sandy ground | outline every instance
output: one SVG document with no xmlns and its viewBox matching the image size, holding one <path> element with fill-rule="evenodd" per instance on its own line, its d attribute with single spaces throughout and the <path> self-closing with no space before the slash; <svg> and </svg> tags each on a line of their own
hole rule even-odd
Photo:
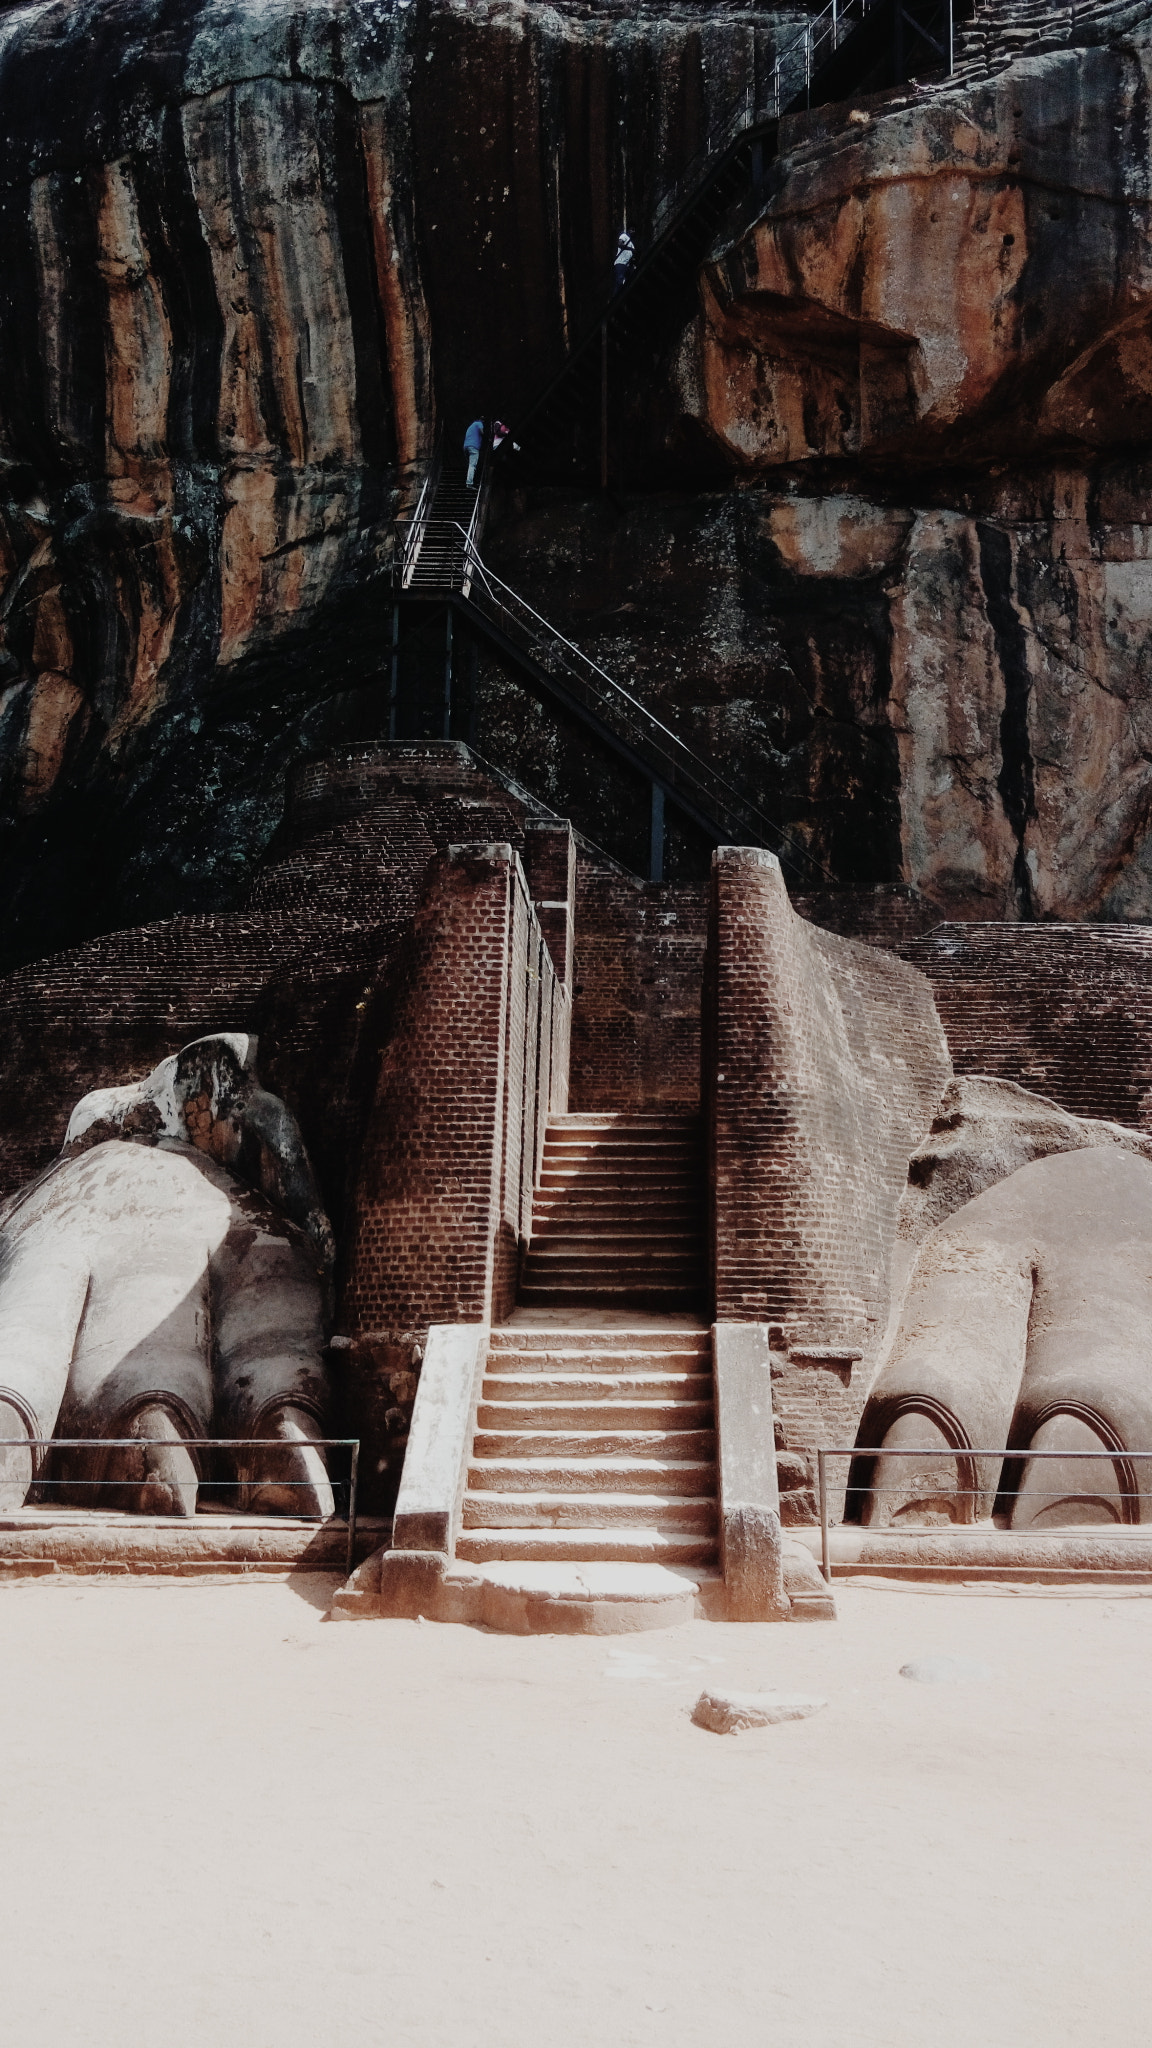
<svg viewBox="0 0 1152 2048">
<path fill-rule="evenodd" d="M 1151 1599 L 1122 1593 L 1032 1595 L 842 1588 L 837 1626 L 685 1628 L 624 1639 L 515 1639 L 427 1623 L 324 1623 L 326 1580 L 286 1585 L 30 1582 L 0 1588 L 1 2038 L 17 2048 L 512 2048 L 659 2043 L 685 2048 L 1015 2048 L 1144 2044 L 1152 2031 Z M 825 1693 L 828 1709 L 803 1722 L 724 1738 L 691 1726 L 688 1711 L 704 1683 Z M 984 1661 L 988 1679 L 927 1686 L 900 1677 L 902 1662 L 942 1652 Z"/>
</svg>

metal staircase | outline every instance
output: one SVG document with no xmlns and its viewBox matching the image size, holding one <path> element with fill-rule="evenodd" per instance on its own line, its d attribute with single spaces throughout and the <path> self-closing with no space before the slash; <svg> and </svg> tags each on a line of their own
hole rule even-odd
<svg viewBox="0 0 1152 2048">
<path fill-rule="evenodd" d="M 779 56 L 763 84 L 750 83 L 745 98 L 721 123 L 658 205 L 626 283 L 582 333 L 557 372 L 516 423 L 515 432 L 529 465 L 538 473 L 598 467 L 602 487 L 609 485 L 609 395 L 634 371 L 648 350 L 692 311 L 698 271 L 725 217 L 744 199 L 763 188 L 784 115 L 906 81 L 917 68 L 950 72 L 958 19 L 970 10 L 971 0 L 832 0 Z"/>
<path fill-rule="evenodd" d="M 916 62 L 947 73 L 952 65 L 955 23 L 969 0 L 830 0 L 719 128 L 660 201 L 628 281 L 581 338 L 515 430 L 527 460 L 537 471 L 588 465 L 589 425 L 599 412 L 600 482 L 608 483 L 608 391 L 692 303 L 697 270 L 724 219 L 743 197 L 760 189 L 776 146 L 779 121 L 786 113 L 905 80 Z M 479 551 L 491 474 L 490 458 L 482 459 L 475 490 L 446 473 L 442 444 L 431 466 L 404 541 L 393 611 L 389 733 L 396 738 L 402 607 L 437 607 L 445 625 L 436 688 L 442 737 L 459 736 L 453 725 L 456 630 L 461 623 L 533 692 L 579 726 L 645 784 L 649 795 L 649 877 L 663 879 L 668 807 L 709 842 L 755 844 L 774 850 L 796 878 L 807 884 L 831 880 L 813 856 L 764 813 L 755 795 L 710 763 L 485 565 Z"/>
<path fill-rule="evenodd" d="M 437 456 L 409 527 L 397 577 L 397 603 L 394 609 L 391 737 L 395 737 L 396 675 L 399 661 L 400 603 L 405 599 L 442 607 L 446 623 L 442 737 L 451 737 L 452 663 L 457 626 L 464 625 L 561 716 L 586 731 L 647 787 L 649 804 L 648 879 L 663 880 L 668 807 L 711 844 L 758 844 L 776 852 L 796 879 L 829 881 L 817 860 L 763 811 L 754 794 L 720 772 L 483 562 L 476 541 L 491 479 L 485 459 L 474 492 L 446 477 Z"/>
</svg>

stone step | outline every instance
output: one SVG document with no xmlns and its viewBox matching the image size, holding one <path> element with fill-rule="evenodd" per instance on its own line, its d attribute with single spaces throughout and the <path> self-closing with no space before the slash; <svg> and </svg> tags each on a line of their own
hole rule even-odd
<svg viewBox="0 0 1152 2048">
<path fill-rule="evenodd" d="M 662 1383 L 674 1386 L 711 1385 L 711 1357 L 689 1352 L 674 1353 L 568 1350 L 560 1349 L 554 1351 L 534 1350 L 517 1353 L 502 1351 L 490 1354 L 485 1377 L 555 1377 L 566 1386 L 585 1378 L 590 1386 L 605 1379 L 608 1385 L 636 1386 L 639 1398 L 644 1387 L 658 1375 Z"/>
<path fill-rule="evenodd" d="M 577 1162 L 601 1159 L 631 1159 L 670 1164 L 694 1161 L 703 1157 L 703 1148 L 694 1141 L 667 1138 L 654 1134 L 649 1138 L 635 1138 L 609 1134 L 586 1134 L 561 1141 L 545 1138 L 544 1154 L 546 1158 Z"/>
<path fill-rule="evenodd" d="M 711 1460 L 715 1454 L 715 1435 L 712 1427 L 675 1430 L 613 1427 L 584 1429 L 562 1426 L 557 1429 L 532 1429 L 519 1426 L 512 1429 L 477 1427 L 473 1447 L 473 1459 L 528 1458 L 577 1458 L 655 1457 L 675 1461 Z"/>
<path fill-rule="evenodd" d="M 697 1187 L 669 1190 L 662 1187 L 622 1190 L 616 1188 L 589 1190 L 579 1185 L 538 1189 L 534 1202 L 534 1215 L 586 1216 L 595 1221 L 636 1218 L 642 1221 L 685 1218 L 698 1227 L 703 1208 Z"/>
<path fill-rule="evenodd" d="M 700 1304 L 704 1293 L 703 1285 L 682 1286 L 669 1284 L 600 1286 L 541 1285 L 521 1284 L 518 1297 L 523 1306 L 556 1309 L 590 1308 L 645 1309 L 653 1311 L 693 1310 Z"/>
<path fill-rule="evenodd" d="M 715 1532 L 717 1521 L 716 1498 L 656 1494 L 602 1493 L 594 1495 L 555 1493 L 504 1494 L 477 1489 L 466 1492 L 463 1504 L 463 1526 L 468 1528 L 589 1527 L 656 1528 L 707 1535 Z"/>
<path fill-rule="evenodd" d="M 623 1223 L 606 1220 L 591 1227 L 561 1213 L 547 1219 L 538 1231 L 534 1220 L 532 1243 L 533 1249 L 542 1238 L 550 1243 L 557 1238 L 576 1245 L 585 1242 L 599 1245 L 605 1240 L 633 1246 L 653 1243 L 675 1249 L 686 1246 L 697 1247 L 700 1231 L 692 1228 L 663 1228 L 635 1220 Z"/>
<path fill-rule="evenodd" d="M 702 1156 L 702 1146 L 694 1139 L 655 1132 L 635 1134 L 586 1132 L 558 1138 L 546 1133 L 544 1150 L 548 1157 L 570 1158 L 621 1157 L 678 1160 Z"/>
<path fill-rule="evenodd" d="M 716 1466 L 712 1463 L 654 1457 L 574 1459 L 508 1456 L 501 1459 L 475 1459 L 470 1463 L 467 1484 L 468 1491 L 519 1493 L 534 1492 L 596 1493 L 679 1493 L 699 1497 L 716 1495 Z"/>
<path fill-rule="evenodd" d="M 657 1207 L 702 1206 L 702 1179 L 699 1173 L 687 1170 L 681 1174 L 655 1173 L 650 1175 L 559 1171 L 546 1162 L 543 1171 L 550 1175 L 547 1186 L 541 1181 L 536 1196 L 552 1203 L 564 1201 L 589 1204 L 599 1208 L 624 1201 L 645 1203 Z"/>
<path fill-rule="evenodd" d="M 569 1192 L 611 1195 L 623 1188 L 635 1188 L 637 1193 L 652 1197 L 668 1196 L 675 1197 L 700 1189 L 700 1172 L 692 1166 L 659 1165 L 651 1161 L 636 1162 L 629 1166 L 617 1162 L 600 1160 L 580 1166 L 571 1161 L 561 1161 L 545 1156 L 541 1169 L 541 1185 L 558 1193 Z"/>
<path fill-rule="evenodd" d="M 593 1400 L 566 1396 L 542 1398 L 537 1394 L 511 1399 L 490 1396 L 485 1389 L 478 1409 L 477 1426 L 484 1430 L 544 1430 L 569 1429 L 582 1431 L 604 1429 L 670 1430 L 676 1433 L 713 1427 L 713 1404 L 710 1392 L 699 1400 L 641 1398 L 633 1390 L 628 1397 L 603 1398 L 599 1390 Z"/>
<path fill-rule="evenodd" d="M 700 1118 L 689 1113 L 652 1113 L 648 1115 L 623 1112 L 584 1112 L 570 1114 L 561 1118 L 549 1118 L 546 1127 L 546 1138 L 560 1140 L 568 1136 L 577 1136 L 603 1132 L 614 1135 L 652 1135 L 682 1138 L 702 1135 L 703 1126 Z"/>
<path fill-rule="evenodd" d="M 660 1359 L 646 1359 L 634 1370 L 620 1367 L 621 1354 L 605 1353 L 600 1360 L 564 1355 L 551 1359 L 547 1354 L 531 1353 L 518 1360 L 506 1354 L 491 1362 L 499 1368 L 496 1376 L 486 1372 L 484 1385 L 511 1388 L 523 1384 L 529 1391 L 524 1398 L 533 1398 L 531 1390 L 540 1385 L 542 1398 L 550 1398 L 542 1389 L 549 1385 L 558 1388 L 556 1398 L 612 1399 L 618 1394 L 627 1399 L 663 1398 L 699 1400 L 713 1387 L 710 1364 L 702 1370 L 691 1369 L 705 1364 L 683 1354 L 662 1372 Z M 547 1366 L 547 1373 L 539 1373 L 541 1363 Z"/>
<path fill-rule="evenodd" d="M 542 1280 L 584 1272 L 594 1275 L 603 1273 L 615 1279 L 624 1271 L 650 1277 L 659 1282 L 667 1278 L 680 1278 L 685 1272 L 702 1270 L 702 1259 L 696 1247 L 669 1248 L 659 1240 L 624 1248 L 614 1239 L 599 1244 L 595 1240 L 569 1239 L 559 1235 L 554 1239 L 538 1245 L 534 1240 L 526 1259 L 533 1278 Z"/>
<path fill-rule="evenodd" d="M 647 1207 L 617 1197 L 617 1214 L 606 1211 L 587 1211 L 581 1205 L 562 1203 L 534 1209 L 532 1223 L 534 1235 L 541 1232 L 550 1237 L 560 1232 L 599 1238 L 621 1232 L 644 1238 L 702 1239 L 703 1235 L 702 1219 L 695 1205 L 682 1207 L 678 1213 L 652 1214 Z"/>
<path fill-rule="evenodd" d="M 593 1354 L 624 1351 L 635 1357 L 664 1357 L 679 1353 L 711 1358 L 712 1332 L 707 1327 L 675 1326 L 654 1329 L 650 1326 L 607 1326 L 534 1327 L 504 1324 L 491 1329 L 489 1344 L 490 1353 L 551 1351 L 568 1353 Z"/>
<path fill-rule="evenodd" d="M 539 1190 L 533 1205 L 533 1226 L 538 1229 L 549 1223 L 577 1229 L 584 1222 L 597 1233 L 615 1228 L 632 1229 L 652 1234 L 703 1234 L 703 1210 L 695 1192 L 664 1196 L 624 1189 L 596 1191 L 590 1196 L 583 1190 Z"/>
<path fill-rule="evenodd" d="M 716 1538 L 701 1534 L 653 1530 L 553 1529 L 479 1529 L 462 1531 L 456 1544 L 457 1559 L 477 1563 L 500 1559 L 574 1560 L 700 1564 L 713 1563 L 717 1553 Z"/>
<path fill-rule="evenodd" d="M 644 1373 L 600 1375 L 575 1368 L 569 1373 L 540 1374 L 530 1369 L 518 1374 L 485 1375 L 481 1399 L 490 1402 L 505 1402 L 514 1404 L 599 1402 L 614 1409 L 618 1404 L 661 1403 L 695 1406 L 712 1402 L 711 1373 Z"/>
<path fill-rule="evenodd" d="M 669 1242 L 661 1236 L 648 1233 L 623 1243 L 614 1236 L 583 1238 L 558 1231 L 542 1243 L 532 1241 L 529 1256 L 550 1266 L 560 1259 L 582 1259 L 602 1266 L 605 1262 L 646 1266 L 654 1258 L 667 1265 L 702 1262 L 696 1234 L 681 1233 Z"/>
<path fill-rule="evenodd" d="M 526 1262 L 521 1287 L 522 1300 L 530 1301 L 529 1289 L 548 1292 L 560 1289 L 575 1293 L 591 1303 L 601 1299 L 608 1303 L 621 1294 L 645 1293 L 663 1296 L 671 1291 L 696 1296 L 701 1292 L 704 1282 L 703 1270 L 696 1261 L 660 1264 L 647 1261 L 613 1262 L 590 1259 L 568 1260 L 559 1257 L 552 1259 L 533 1258 Z"/>
</svg>

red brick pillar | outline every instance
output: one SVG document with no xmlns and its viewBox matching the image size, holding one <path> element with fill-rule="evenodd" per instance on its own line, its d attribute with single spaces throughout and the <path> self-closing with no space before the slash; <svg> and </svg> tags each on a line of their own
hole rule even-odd
<svg viewBox="0 0 1152 2048">
<path fill-rule="evenodd" d="M 497 1237 L 501 1221 L 509 978 L 516 857 L 508 845 L 455 848 L 433 865 L 419 908 L 364 1144 L 342 1318 L 346 1330 L 383 1340 L 440 1323 L 489 1320 Z"/>
</svg>

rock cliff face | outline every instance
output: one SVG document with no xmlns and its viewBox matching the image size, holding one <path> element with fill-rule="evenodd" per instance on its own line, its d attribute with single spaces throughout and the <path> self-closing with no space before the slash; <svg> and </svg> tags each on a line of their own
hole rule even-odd
<svg viewBox="0 0 1152 2048">
<path fill-rule="evenodd" d="M 626 519 L 524 499 L 501 535 L 500 555 L 614 665 L 685 718 L 695 738 L 753 763 L 768 804 L 842 881 L 909 880 L 955 917 L 1147 918 L 1152 913 L 1149 496 L 1152 419 L 1152 222 L 1147 145 L 1152 8 L 1078 9 L 1095 46 L 1022 55 L 993 77 L 792 119 L 758 215 L 731 221 L 701 279 L 700 312 L 668 354 L 665 383 L 634 409 L 629 466 L 715 463 L 728 487 L 660 498 L 632 493 Z"/>
<path fill-rule="evenodd" d="M 26 957 L 113 924 L 233 903 L 277 820 L 286 764 L 317 732 L 330 695 L 381 672 L 392 528 L 440 423 L 454 436 L 474 410 L 517 412 L 602 300 L 617 225 L 649 219 L 655 202 L 796 26 L 797 8 L 462 5 L 455 0 L 316 0 L 275 9 L 256 0 L 50 0 L 0 14 L 0 711 L 7 957 Z M 1152 8 L 1095 9 L 1091 47 L 1026 54 L 992 78 L 793 120 L 759 206 L 728 223 L 701 278 L 700 307 L 632 421 L 624 509 L 554 489 L 506 493 L 491 540 L 497 563 L 707 749 L 756 773 L 766 801 L 839 882 L 914 881 L 952 916 L 1152 915 L 1147 485 L 1152 414 L 1147 120 Z M 495 673 L 483 680 L 481 734 L 530 764 L 539 738 Z"/>
</svg>

